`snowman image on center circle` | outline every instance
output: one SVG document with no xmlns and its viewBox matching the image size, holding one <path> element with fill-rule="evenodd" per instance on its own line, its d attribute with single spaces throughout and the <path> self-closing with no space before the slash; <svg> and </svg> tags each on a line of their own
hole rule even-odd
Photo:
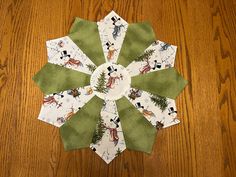
<svg viewBox="0 0 236 177">
<path fill-rule="evenodd" d="M 106 85 L 107 88 L 110 89 L 114 89 L 116 84 L 117 85 L 118 85 L 121 79 L 121 74 L 119 74 L 117 68 L 113 68 L 115 67 L 112 65 L 107 68 L 108 72 L 108 81 Z"/>
</svg>

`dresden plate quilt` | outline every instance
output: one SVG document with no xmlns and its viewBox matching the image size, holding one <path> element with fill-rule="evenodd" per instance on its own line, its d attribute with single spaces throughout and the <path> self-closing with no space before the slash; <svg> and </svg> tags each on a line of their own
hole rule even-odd
<svg viewBox="0 0 236 177">
<path fill-rule="evenodd" d="M 127 148 L 150 153 L 155 139 L 156 131 L 179 123 L 174 99 L 182 90 L 187 82 L 173 69 L 177 47 L 159 40 L 155 40 L 155 36 L 149 24 L 144 23 L 136 24 L 129 24 L 112 10 L 105 18 L 94 24 L 90 25 L 88 21 L 79 19 L 73 24 L 69 35 L 59 38 L 47 41 L 46 43 L 48 59 L 48 63 L 40 72 L 35 75 L 34 79 L 45 94 L 38 119 L 60 128 L 60 130 L 65 149 L 75 149 L 89 147 L 101 157 L 106 163 L 110 163 L 114 158 Z M 100 50 L 104 54 L 95 53 Z M 100 42 L 100 48 L 96 44 Z M 84 32 L 79 30 L 84 28 Z M 87 75 L 77 75 L 78 73 Z M 94 36 L 97 32 L 98 37 Z M 104 101 L 95 101 L 99 99 Z M 92 99 L 93 103 L 89 104 Z M 83 23 L 81 27 L 79 25 Z"/>
</svg>

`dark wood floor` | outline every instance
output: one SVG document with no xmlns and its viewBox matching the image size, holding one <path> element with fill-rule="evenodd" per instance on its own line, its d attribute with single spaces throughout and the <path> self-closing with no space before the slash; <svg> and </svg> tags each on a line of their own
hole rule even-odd
<svg viewBox="0 0 236 177">
<path fill-rule="evenodd" d="M 236 177 L 236 2 L 232 0 L 111 0 L 20 0 L 0 0 L 0 177 L 120 177 Z M 158 39 L 178 46 L 178 50 L 175 67 L 190 83 L 177 99 L 177 105 L 181 124 L 159 132 L 152 154 L 148 155 L 141 153 L 127 150 L 109 165 L 105 164 L 98 156 L 89 149 L 65 152 L 60 138 L 58 129 L 37 120 L 43 95 L 34 83 L 31 78 L 47 61 L 45 44 L 46 40 L 60 37 L 66 35 L 71 24 L 76 16 L 95 21 L 100 19 L 113 9 L 129 22 L 138 22 L 146 19 L 152 24 Z"/>
</svg>

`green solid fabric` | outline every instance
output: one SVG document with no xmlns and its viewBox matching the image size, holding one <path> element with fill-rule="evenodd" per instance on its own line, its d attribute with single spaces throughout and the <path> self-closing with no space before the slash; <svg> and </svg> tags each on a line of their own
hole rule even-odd
<svg viewBox="0 0 236 177">
<path fill-rule="evenodd" d="M 68 35 L 77 46 L 87 55 L 94 64 L 98 66 L 104 63 L 105 61 L 105 57 L 103 51 L 99 34 L 98 27 L 96 22 L 87 21 L 79 18 L 76 18 L 69 32 L 69 35 Z"/>
<path fill-rule="evenodd" d="M 124 97 L 116 101 L 116 102 L 119 115 L 125 140 L 126 146 L 128 149 L 146 152 L 147 153 L 151 153 L 153 145 L 154 144 L 157 131 L 155 127 L 145 118 L 144 119 L 143 115 Z"/>
<path fill-rule="evenodd" d="M 87 103 L 73 116 L 60 127 L 60 132 L 64 147 L 67 150 L 77 149 L 82 148 L 89 147 L 92 141 L 93 134 L 95 130 L 100 114 L 103 104 L 103 100 L 99 98 L 95 96 Z"/>
<path fill-rule="evenodd" d="M 128 27 L 120 53 L 118 59 L 118 63 L 125 67 L 127 66 L 135 59 L 143 53 L 145 49 L 149 47 L 155 40 L 155 34 L 151 26 L 148 22 L 141 22 L 143 23 L 139 23 L 129 24 Z"/>
<path fill-rule="evenodd" d="M 89 85 L 90 81 L 90 75 L 70 69 L 57 65 L 49 63 L 46 63 L 42 68 L 33 78 L 33 79 L 40 88 L 44 94 L 48 94 L 55 93 L 66 90 L 74 88 L 76 88 L 84 86 Z"/>
<path fill-rule="evenodd" d="M 131 87 L 136 88 L 144 90 L 150 92 L 150 93 L 173 99 L 175 99 L 184 88 L 187 84 L 187 81 L 177 72 L 175 68 L 167 68 L 169 69 L 159 70 L 161 71 L 151 72 L 143 75 L 139 75 L 131 78 Z"/>
</svg>

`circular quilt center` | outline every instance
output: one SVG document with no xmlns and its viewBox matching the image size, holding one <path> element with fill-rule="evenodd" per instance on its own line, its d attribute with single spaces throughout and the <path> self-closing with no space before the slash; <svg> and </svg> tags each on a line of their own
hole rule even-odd
<svg viewBox="0 0 236 177">
<path fill-rule="evenodd" d="M 110 63 L 106 63 L 101 65 L 93 72 L 93 73 L 91 77 L 90 84 L 96 95 L 100 98 L 106 100 L 116 100 L 121 98 L 130 87 L 131 81 L 131 77 L 130 77 L 128 72 L 127 71 L 123 66 L 115 64 Z"/>
</svg>

